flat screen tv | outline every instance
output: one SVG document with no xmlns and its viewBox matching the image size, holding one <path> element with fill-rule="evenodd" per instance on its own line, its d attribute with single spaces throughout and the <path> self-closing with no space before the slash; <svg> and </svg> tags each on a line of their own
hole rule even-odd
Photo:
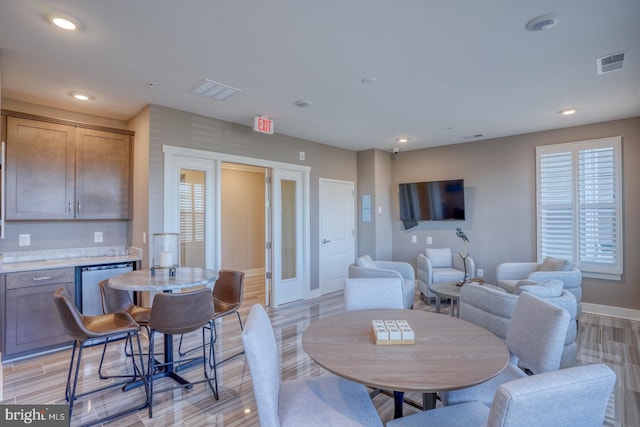
<svg viewBox="0 0 640 427">
<path fill-rule="evenodd" d="M 409 183 L 399 183 L 400 212 L 400 219 L 406 223 L 411 222 L 437 220 L 465 220 L 464 187 L 464 179 L 450 180 Z"/>
</svg>

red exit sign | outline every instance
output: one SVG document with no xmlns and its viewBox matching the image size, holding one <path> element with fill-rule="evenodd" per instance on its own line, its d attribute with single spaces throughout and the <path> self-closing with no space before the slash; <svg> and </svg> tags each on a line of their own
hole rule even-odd
<svg viewBox="0 0 640 427">
<path fill-rule="evenodd" d="M 254 119 L 254 125 L 253 129 L 257 132 L 269 134 L 274 134 L 274 121 L 268 118 L 260 116 L 256 116 Z"/>
</svg>

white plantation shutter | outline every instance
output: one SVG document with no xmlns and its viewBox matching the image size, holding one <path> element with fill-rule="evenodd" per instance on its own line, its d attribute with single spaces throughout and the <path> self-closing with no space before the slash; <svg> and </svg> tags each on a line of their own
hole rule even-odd
<svg viewBox="0 0 640 427">
<path fill-rule="evenodd" d="M 204 192 L 204 185 L 197 183 L 181 182 L 179 192 L 180 214 L 180 238 L 181 242 L 185 243 L 204 242 L 205 233 L 204 224 L 205 199 Z"/>
<path fill-rule="evenodd" d="M 622 274 L 622 247 L 620 137 L 536 147 L 537 192 L 537 223 L 538 257 L 540 261 L 547 256 L 569 259 L 584 272 L 596 277 L 616 279 Z"/>
</svg>

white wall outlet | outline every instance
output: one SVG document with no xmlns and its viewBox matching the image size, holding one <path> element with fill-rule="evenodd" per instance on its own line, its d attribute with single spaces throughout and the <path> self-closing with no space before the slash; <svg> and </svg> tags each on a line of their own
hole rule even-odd
<svg viewBox="0 0 640 427">
<path fill-rule="evenodd" d="M 481 278 L 484 277 L 484 270 L 482 269 L 477 269 L 477 277 Z"/>
<path fill-rule="evenodd" d="M 94 241 L 95 243 L 99 243 L 103 242 L 103 232 L 94 232 Z"/>
<path fill-rule="evenodd" d="M 147 242 L 147 234 L 146 232 L 142 232 L 142 238 L 143 244 L 146 244 Z"/>
<path fill-rule="evenodd" d="M 417 237 L 416 235 L 412 235 L 411 238 L 411 242 L 413 243 L 417 243 Z"/>
<path fill-rule="evenodd" d="M 306 157 L 306 153 L 304 151 L 300 151 L 299 154 L 299 159 L 300 161 L 304 161 Z"/>
<path fill-rule="evenodd" d="M 432 238 L 431 236 L 427 236 L 426 242 L 427 240 L 427 245 L 431 245 L 432 243 Z"/>
<path fill-rule="evenodd" d="M 30 246 L 30 234 L 19 234 L 19 246 Z"/>
</svg>

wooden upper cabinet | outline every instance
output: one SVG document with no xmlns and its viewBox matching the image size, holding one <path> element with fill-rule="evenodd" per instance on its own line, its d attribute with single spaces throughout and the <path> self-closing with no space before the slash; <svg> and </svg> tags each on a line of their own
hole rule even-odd
<svg viewBox="0 0 640 427">
<path fill-rule="evenodd" d="M 100 219 L 129 219 L 130 174 L 132 147 L 132 136 L 124 132 L 113 132 L 9 116 L 7 120 L 6 183 L 6 220 Z"/>
<path fill-rule="evenodd" d="M 77 128 L 76 139 L 76 219 L 129 219 L 129 194 L 131 146 L 131 136 L 89 129 Z"/>
<path fill-rule="evenodd" d="M 6 171 L 6 219 L 74 219 L 73 204 L 75 200 L 74 166 L 75 162 L 75 139 L 76 131 L 74 127 L 11 117 L 7 118 Z"/>
</svg>

